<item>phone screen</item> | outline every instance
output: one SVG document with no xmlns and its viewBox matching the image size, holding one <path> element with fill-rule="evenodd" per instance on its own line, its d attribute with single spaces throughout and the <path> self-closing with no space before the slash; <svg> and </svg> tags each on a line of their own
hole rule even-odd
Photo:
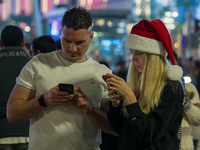
<svg viewBox="0 0 200 150">
<path fill-rule="evenodd" d="M 73 84 L 70 84 L 60 83 L 58 84 L 59 90 L 60 91 L 66 91 L 70 94 L 74 94 L 74 88 Z"/>
</svg>

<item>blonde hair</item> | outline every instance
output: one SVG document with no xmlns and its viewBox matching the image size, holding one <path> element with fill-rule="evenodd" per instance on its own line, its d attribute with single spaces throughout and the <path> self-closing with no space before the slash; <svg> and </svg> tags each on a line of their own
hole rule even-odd
<svg viewBox="0 0 200 150">
<path fill-rule="evenodd" d="M 160 101 L 160 97 L 162 93 L 164 87 L 167 81 L 166 71 L 167 67 L 167 65 L 166 61 L 164 57 L 159 55 L 145 53 L 145 64 L 142 73 L 139 73 L 135 68 L 133 64 L 131 62 L 127 77 L 127 82 L 128 84 L 131 88 L 135 95 L 141 109 L 145 114 L 147 114 L 156 107 L 157 107 Z M 122 111 L 126 117 L 128 115 L 127 111 L 125 107 L 125 102 L 124 100 L 124 105 Z"/>
</svg>

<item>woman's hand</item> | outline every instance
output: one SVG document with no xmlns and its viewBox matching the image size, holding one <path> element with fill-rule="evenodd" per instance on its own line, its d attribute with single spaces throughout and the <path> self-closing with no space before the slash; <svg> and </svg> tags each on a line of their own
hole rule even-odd
<svg viewBox="0 0 200 150">
<path fill-rule="evenodd" d="M 111 77 L 112 78 L 108 78 L 106 81 L 107 85 L 107 89 L 110 91 L 112 91 L 111 94 L 114 92 L 115 92 L 120 96 L 124 98 L 131 92 L 132 92 L 131 87 L 130 89 L 129 85 L 124 81 L 125 80 L 113 74 L 111 74 L 107 73 L 106 75 Z"/>
<path fill-rule="evenodd" d="M 112 103 L 113 107 L 118 107 L 120 105 L 120 101 L 124 99 L 124 98 L 120 96 L 115 92 L 112 90 L 108 90 L 108 96 L 109 96 Z"/>
<path fill-rule="evenodd" d="M 120 100 L 125 99 L 126 99 L 127 103 L 127 104 L 131 104 L 132 103 L 137 102 L 137 101 L 134 94 L 129 86 L 124 80 L 124 79 L 121 78 L 113 74 L 111 74 L 107 73 L 106 75 L 111 77 L 106 80 L 107 86 L 108 92 L 109 90 L 108 96 L 109 96 L 111 100 L 116 106 L 113 107 L 117 107 L 117 105 L 119 105 Z"/>
</svg>

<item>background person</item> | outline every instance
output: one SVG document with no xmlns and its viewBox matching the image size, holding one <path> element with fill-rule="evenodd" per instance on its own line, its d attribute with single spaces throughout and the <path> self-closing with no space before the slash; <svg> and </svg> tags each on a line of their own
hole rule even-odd
<svg viewBox="0 0 200 150">
<path fill-rule="evenodd" d="M 132 53 L 132 62 L 128 72 L 128 84 L 121 78 L 115 75 L 109 74 L 105 74 L 112 78 L 107 79 L 107 88 L 109 91 L 109 95 L 111 99 L 110 108 L 108 112 L 108 118 L 113 128 L 119 135 L 119 139 L 118 150 L 134 150 L 132 149 L 141 150 L 179 150 L 181 137 L 181 123 L 183 116 L 183 105 L 184 93 L 182 84 L 178 81 L 181 77 L 183 72 L 179 66 L 175 66 L 175 62 L 173 54 L 171 39 L 167 29 L 162 21 L 158 19 L 151 21 L 144 19 L 132 27 L 131 32 L 127 39 L 126 46 Z M 165 58 L 167 52 L 173 64 L 173 65 L 169 67 Z M 114 94 L 115 91 L 118 95 Z"/>
<path fill-rule="evenodd" d="M 197 146 L 193 141 L 194 134 L 199 135 L 200 129 L 200 128 L 196 126 L 200 126 L 200 109 L 199 94 L 195 86 L 191 83 L 185 83 L 186 94 L 185 98 L 184 109 L 184 116 L 182 122 L 182 136 L 181 149 L 184 150 L 196 150 Z"/>
<path fill-rule="evenodd" d="M 126 64 L 126 62 L 122 59 L 121 58 L 117 65 L 118 67 L 118 69 L 114 74 L 122 78 L 126 81 L 127 73 L 128 69 L 127 71 Z"/>
<path fill-rule="evenodd" d="M 43 35 L 34 39 L 33 40 L 31 44 L 31 49 L 30 47 L 31 55 L 32 57 L 40 53 L 46 53 L 51 52 L 56 50 L 56 43 L 54 39 L 49 35 Z"/>
<path fill-rule="evenodd" d="M 184 110 L 184 114 L 182 122 L 182 126 L 181 143 L 181 150 L 196 150 L 197 145 L 193 144 L 193 135 L 196 134 L 196 136 L 199 132 L 200 131 L 198 126 L 200 125 L 200 114 L 199 116 L 200 111 L 200 107 L 197 106 L 200 106 L 199 98 L 199 94 L 194 84 L 190 83 L 186 83 L 184 82 L 185 91 L 185 95 Z M 177 65 L 181 66 L 180 62 L 177 55 L 175 51 L 173 52 L 174 54 L 175 60 Z M 169 57 L 167 55 L 167 59 L 171 62 Z M 195 128 L 194 130 L 192 129 Z M 184 81 L 184 78 L 183 80 Z"/>
<path fill-rule="evenodd" d="M 29 119 L 28 121 L 20 122 L 13 124 L 9 123 L 7 119 L 6 112 L 6 107 L 9 96 L 15 84 L 16 77 L 18 76 L 20 72 L 23 67 L 30 59 L 28 53 L 23 49 L 24 43 L 25 45 L 23 31 L 22 33 L 21 29 L 16 26 L 10 25 L 8 25 L 2 30 L 1 35 L 1 39 L 0 44 L 2 48 L 0 51 L 0 150 L 26 150 L 28 149 L 29 135 Z"/>
<path fill-rule="evenodd" d="M 60 39 L 56 41 L 56 50 L 58 50 L 62 49 L 61 44 L 61 40 Z"/>
<path fill-rule="evenodd" d="M 27 42 L 26 41 L 23 47 L 23 50 L 24 48 L 30 57 L 30 47 L 31 43 Z"/>
<path fill-rule="evenodd" d="M 195 85 L 197 89 L 198 93 L 200 93 L 200 61 L 197 60 L 193 63 L 196 63 L 194 65 L 195 79 L 196 83 L 195 81 Z"/>
</svg>

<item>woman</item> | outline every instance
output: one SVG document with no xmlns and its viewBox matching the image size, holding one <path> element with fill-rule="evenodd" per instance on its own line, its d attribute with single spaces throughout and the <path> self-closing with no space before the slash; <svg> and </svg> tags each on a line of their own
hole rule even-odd
<svg viewBox="0 0 200 150">
<path fill-rule="evenodd" d="M 143 19 L 138 24 L 134 25 L 127 40 L 126 47 L 130 49 L 131 53 L 133 54 L 127 78 L 127 83 L 121 78 L 115 75 L 109 74 L 105 74 L 110 77 L 106 81 L 110 99 L 111 99 L 109 111 L 107 115 L 110 122 L 113 128 L 119 135 L 119 139 L 118 150 L 177 150 L 180 148 L 181 128 L 181 123 L 183 116 L 183 107 L 184 93 L 182 84 L 178 81 L 182 75 L 182 69 L 174 64 L 175 64 L 170 36 L 163 22 L 157 19 L 152 21 L 150 21 Z M 173 65 L 169 67 L 165 57 L 167 52 Z"/>
</svg>

